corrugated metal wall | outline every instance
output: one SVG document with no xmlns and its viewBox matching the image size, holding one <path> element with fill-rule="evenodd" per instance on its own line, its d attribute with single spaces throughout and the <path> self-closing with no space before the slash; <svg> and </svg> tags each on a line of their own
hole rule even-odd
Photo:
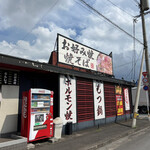
<svg viewBox="0 0 150 150">
<path fill-rule="evenodd" d="M 116 112 L 117 114 L 116 109 L 116 102 L 115 89 L 115 85 L 108 83 L 104 83 L 104 90 L 105 104 L 105 110 L 106 118 L 109 117 L 111 117 L 116 116 Z"/>
<path fill-rule="evenodd" d="M 80 122 L 91 120 L 94 120 L 94 103 L 93 98 L 94 100 L 93 91 L 93 82 L 94 81 L 81 78 L 77 78 L 77 121 Z"/>
</svg>

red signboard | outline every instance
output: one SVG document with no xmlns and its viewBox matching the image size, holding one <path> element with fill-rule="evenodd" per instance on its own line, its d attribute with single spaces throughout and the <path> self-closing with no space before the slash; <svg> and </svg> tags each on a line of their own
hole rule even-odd
<svg viewBox="0 0 150 150">
<path fill-rule="evenodd" d="M 146 77 L 147 76 L 147 72 L 142 72 L 143 76 Z"/>
</svg>

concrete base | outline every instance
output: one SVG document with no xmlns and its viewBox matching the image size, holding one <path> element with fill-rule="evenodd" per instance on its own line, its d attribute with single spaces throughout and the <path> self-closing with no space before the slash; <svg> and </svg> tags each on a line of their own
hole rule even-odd
<svg viewBox="0 0 150 150">
<path fill-rule="evenodd" d="M 58 141 L 59 139 L 54 138 L 50 138 L 49 141 L 52 143 L 54 143 Z"/>
<path fill-rule="evenodd" d="M 124 114 L 126 115 L 111 117 L 102 119 L 96 120 L 87 121 L 78 123 L 72 124 L 72 132 L 74 132 L 90 128 L 94 127 L 98 127 L 99 128 L 100 126 L 114 122 L 120 121 L 123 120 L 127 120 L 132 118 L 132 114 Z M 66 126 L 64 124 L 62 132 L 63 135 L 67 134 L 65 132 L 65 130 Z"/>
<path fill-rule="evenodd" d="M 31 143 L 30 143 L 28 144 L 27 145 L 27 149 L 29 150 L 30 149 L 34 149 L 35 147 L 35 145 Z"/>
</svg>

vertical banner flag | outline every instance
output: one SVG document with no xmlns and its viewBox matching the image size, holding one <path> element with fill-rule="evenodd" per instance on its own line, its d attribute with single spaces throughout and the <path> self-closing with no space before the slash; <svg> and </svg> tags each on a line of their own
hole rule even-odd
<svg viewBox="0 0 150 150">
<path fill-rule="evenodd" d="M 94 104 L 95 108 L 94 106 L 95 111 L 94 109 L 95 113 L 95 120 L 100 119 L 106 118 L 105 117 L 105 113 L 104 98 L 104 87 L 103 83 L 97 82 L 98 81 L 93 81 L 93 85 L 94 97 Z"/>
<path fill-rule="evenodd" d="M 122 95 L 116 95 L 116 105 L 117 113 L 118 117 L 119 115 L 123 115 L 123 102 Z"/>
<path fill-rule="evenodd" d="M 124 95 L 125 105 L 125 109 L 126 111 L 130 110 L 130 106 L 129 97 L 129 93 L 128 88 L 124 88 Z"/>
<path fill-rule="evenodd" d="M 67 122 L 71 122 L 70 121 L 74 123 L 76 123 L 76 79 L 74 78 L 72 78 L 68 76 L 60 75 L 60 117 L 62 118 L 64 126 Z"/>
</svg>

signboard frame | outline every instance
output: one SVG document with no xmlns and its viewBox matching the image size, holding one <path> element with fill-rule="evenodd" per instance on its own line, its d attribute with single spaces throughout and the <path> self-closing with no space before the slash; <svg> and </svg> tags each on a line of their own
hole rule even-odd
<svg viewBox="0 0 150 150">
<path fill-rule="evenodd" d="M 102 73 L 109 74 L 107 75 L 112 75 L 112 77 L 114 73 L 113 68 L 113 63 L 112 56 L 105 54 L 104 53 L 94 49 L 90 47 L 80 43 L 71 39 L 60 34 L 57 34 L 57 54 L 58 52 L 57 59 L 57 63 L 59 63 L 67 65 L 74 67 L 77 67 L 82 69 L 86 69 Z M 89 66 L 87 67 L 83 66 L 85 65 L 81 66 L 79 66 L 84 63 L 83 62 L 82 60 L 82 63 L 80 64 L 79 63 L 80 62 L 76 61 L 73 63 L 72 62 L 72 65 L 68 63 L 63 62 L 65 61 L 60 60 L 60 58 L 63 59 L 61 56 L 62 56 L 61 52 L 60 43 L 61 42 L 60 38 L 62 38 L 66 39 L 76 45 L 76 44 L 80 46 L 82 49 L 82 47 L 90 50 L 95 53 L 97 53 L 97 55 L 95 56 L 97 56 L 95 60 L 93 57 L 94 63 L 95 61 L 94 65 L 91 60 L 89 61 L 91 61 Z M 100 57 L 101 54 L 103 56 L 101 57 L 106 57 L 107 60 L 108 58 L 111 59 L 111 65 L 105 65 L 111 68 L 110 71 L 108 70 L 110 69 L 106 69 L 107 67 L 102 68 L 101 66 L 100 69 L 106 70 L 104 71 L 98 71 L 97 67 L 98 65 L 97 66 L 98 60 L 98 56 Z M 78 62 L 78 64 L 79 65 L 73 64 L 76 62 Z M 83 57 L 79 59 L 82 59 L 83 60 L 83 58 Z M 81 55 L 81 51 L 80 49 L 80 53 Z M 93 67 L 92 67 L 92 63 L 93 65 Z M 69 46 L 71 47 L 70 44 Z M 93 69 L 90 68 L 95 68 Z M 107 72 L 111 72 L 109 73 Z"/>
</svg>

